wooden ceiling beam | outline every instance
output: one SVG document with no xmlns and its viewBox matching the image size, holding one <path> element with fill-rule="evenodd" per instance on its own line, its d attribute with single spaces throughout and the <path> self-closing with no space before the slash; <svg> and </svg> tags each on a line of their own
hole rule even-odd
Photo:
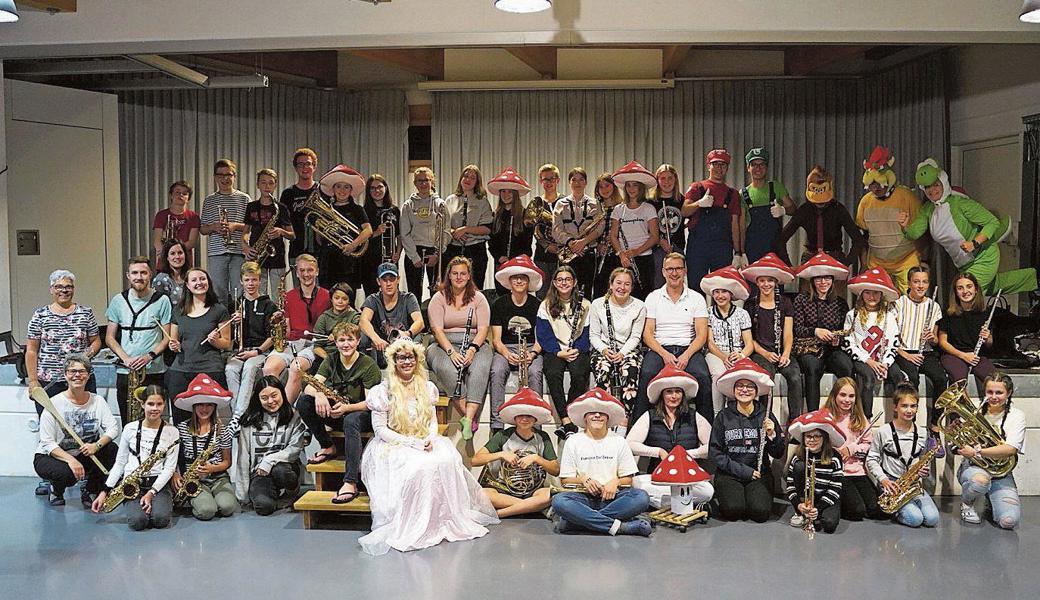
<svg viewBox="0 0 1040 600">
<path fill-rule="evenodd" d="M 536 71 L 545 79 L 555 79 L 557 76 L 557 48 L 544 46 L 522 46 L 518 47 L 510 47 L 504 48 L 512 55 Z"/>
<path fill-rule="evenodd" d="M 662 76 L 674 76 L 674 74 L 684 62 L 691 48 L 691 45 L 672 45 L 663 47 L 662 64 Z"/>
<path fill-rule="evenodd" d="M 408 72 L 424 76 L 430 79 L 443 80 L 444 76 L 444 50 L 440 48 L 415 48 L 413 49 L 351 49 L 346 51 L 352 55 L 369 60 L 392 65 Z"/>
<path fill-rule="evenodd" d="M 18 0 L 17 4 L 50 12 L 76 12 L 77 8 L 77 0 Z"/>
</svg>

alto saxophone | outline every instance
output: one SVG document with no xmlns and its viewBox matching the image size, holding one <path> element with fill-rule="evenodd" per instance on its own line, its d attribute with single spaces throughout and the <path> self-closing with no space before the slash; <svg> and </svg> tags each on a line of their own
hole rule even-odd
<svg viewBox="0 0 1040 600">
<path fill-rule="evenodd" d="M 146 366 L 138 369 L 130 369 L 128 374 L 127 393 L 128 391 L 127 412 L 127 423 L 137 421 L 143 418 L 143 408 L 140 395 L 144 390 L 143 385 L 146 373 Z"/>
<path fill-rule="evenodd" d="M 326 384 L 315 377 L 301 370 L 300 374 L 304 387 L 309 385 L 319 392 L 325 395 L 331 405 L 336 405 L 341 403 L 346 404 L 351 404 L 350 400 Z"/>
<path fill-rule="evenodd" d="M 165 459 L 169 452 L 179 443 L 179 438 L 167 447 L 152 454 L 147 458 L 132 472 L 123 479 L 107 496 L 102 509 L 107 513 L 111 512 L 126 500 L 137 498 L 140 492 L 141 482 L 157 463 Z"/>
<path fill-rule="evenodd" d="M 896 490 L 892 492 L 885 491 L 878 497 L 878 503 L 883 512 L 890 514 L 894 514 L 913 499 L 923 493 L 922 481 L 922 471 L 933 459 L 940 448 L 942 444 L 937 444 L 918 457 L 895 482 Z"/>
<path fill-rule="evenodd" d="M 811 354 L 818 357 L 822 356 L 823 346 L 823 342 L 818 338 L 814 336 L 812 337 L 795 339 L 792 348 L 792 353 L 796 356 L 807 354 Z M 836 337 L 845 337 L 851 333 L 851 329 L 843 329 L 832 332 Z"/>
<path fill-rule="evenodd" d="M 964 379 L 953 384 L 936 399 L 935 406 L 942 416 L 939 423 L 940 429 L 949 442 L 959 447 L 992 447 L 1005 443 L 1002 436 L 977 410 L 967 392 L 968 380 Z M 1018 460 L 1017 454 L 1007 457 L 993 458 L 977 454 L 970 459 L 973 464 L 985 470 L 994 478 L 1004 477 L 1014 469 Z"/>
<path fill-rule="evenodd" d="M 280 214 L 280 203 L 276 201 L 273 203 L 275 212 L 262 230 L 256 241 L 252 245 L 252 250 L 253 260 L 260 261 L 268 257 L 274 257 L 278 251 L 272 243 L 275 238 L 271 231 L 275 228 Z"/>
<path fill-rule="evenodd" d="M 175 495 L 173 500 L 174 504 L 182 504 L 186 499 L 197 497 L 201 491 L 200 481 L 203 477 L 201 470 L 202 466 L 208 463 L 219 448 L 219 443 L 221 432 L 218 425 L 209 444 L 193 461 L 186 470 L 183 478 L 181 487 Z"/>
<path fill-rule="evenodd" d="M 286 345 L 286 341 L 288 329 L 288 317 L 285 313 L 286 299 L 286 294 L 285 275 L 279 279 L 277 290 L 277 311 L 281 313 L 281 319 L 271 327 L 271 335 L 273 343 L 273 347 L 276 352 L 284 352 Z"/>
</svg>

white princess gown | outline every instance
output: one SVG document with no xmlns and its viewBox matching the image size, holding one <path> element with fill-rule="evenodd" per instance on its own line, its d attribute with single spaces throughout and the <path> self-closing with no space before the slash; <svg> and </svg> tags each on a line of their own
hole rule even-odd
<svg viewBox="0 0 1040 600">
<path fill-rule="evenodd" d="M 482 491 L 476 479 L 464 465 L 458 451 L 447 438 L 439 434 L 436 419 L 432 419 L 427 439 L 432 440 L 432 451 L 423 451 L 425 440 L 401 435 L 388 427 L 389 389 L 385 381 L 369 391 L 367 401 L 372 414 L 374 436 L 364 452 L 361 465 L 361 476 L 370 497 L 372 520 L 372 532 L 358 539 L 364 551 L 374 555 L 386 554 L 391 548 L 402 551 L 426 548 L 444 541 L 459 541 L 477 538 L 489 533 L 485 526 L 499 522 L 495 510 Z M 435 404 L 438 397 L 437 387 L 431 381 L 427 386 L 428 402 Z"/>
</svg>

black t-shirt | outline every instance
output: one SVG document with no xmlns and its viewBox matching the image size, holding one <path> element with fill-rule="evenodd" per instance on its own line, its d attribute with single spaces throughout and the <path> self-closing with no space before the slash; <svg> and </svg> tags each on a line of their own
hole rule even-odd
<svg viewBox="0 0 1040 600">
<path fill-rule="evenodd" d="M 259 238 L 263 230 L 275 213 L 275 204 L 267 205 L 262 205 L 259 200 L 248 203 L 246 210 L 245 223 L 250 226 L 250 242 L 255 243 Z M 275 252 L 273 256 L 267 254 L 258 258 L 261 267 L 269 269 L 286 269 L 285 250 L 286 242 L 285 238 L 273 239 L 269 247 L 274 248 Z M 277 227 L 285 227 L 291 225 L 291 220 L 288 209 L 279 202 L 278 215 L 275 225 Z"/>
<path fill-rule="evenodd" d="M 371 225 L 373 231 L 383 223 L 383 215 L 389 213 L 393 215 L 393 235 L 397 236 L 400 235 L 400 224 L 401 220 L 400 209 L 394 206 L 384 207 L 376 207 L 373 201 L 365 205 L 364 210 L 367 220 Z M 380 235 L 371 237 L 366 255 L 369 259 L 378 260 L 382 258 L 382 249 L 385 245 L 387 249 L 391 248 L 390 239 L 391 233 L 389 225 L 387 231 Z"/>
<path fill-rule="evenodd" d="M 525 304 L 519 307 L 514 304 L 511 294 L 507 294 L 496 299 L 491 308 L 490 326 L 502 326 L 502 341 L 506 344 L 518 344 L 518 338 L 509 327 L 510 320 L 514 317 L 520 317 L 527 320 L 530 325 L 530 329 L 526 336 L 527 344 L 533 344 L 535 323 L 540 302 L 535 296 L 529 293 Z"/>
<path fill-rule="evenodd" d="M 285 189 L 281 194 L 279 200 L 283 207 L 288 209 L 289 216 L 296 238 L 289 243 L 289 257 L 294 259 L 299 255 L 305 253 L 314 253 L 313 236 L 305 222 L 305 216 L 306 212 L 303 206 L 310 194 L 319 185 L 316 181 L 313 186 L 305 190 L 293 185 Z"/>
<path fill-rule="evenodd" d="M 775 329 L 776 309 L 763 309 L 758 304 L 758 297 L 751 300 L 745 307 L 748 311 L 752 319 L 752 329 L 753 339 L 768 350 L 774 352 L 780 352 L 782 348 L 777 349 L 776 342 Z M 784 325 L 783 318 L 794 317 L 794 310 L 792 300 L 780 294 L 778 303 L 781 313 L 780 329 L 782 334 Z"/>
<path fill-rule="evenodd" d="M 937 324 L 939 330 L 947 334 L 947 341 L 956 349 L 963 352 L 972 352 L 978 340 L 979 334 L 988 316 L 986 310 L 976 312 L 964 312 L 958 315 L 946 314 Z M 984 344 L 979 354 L 987 355 L 987 349 Z"/>
<path fill-rule="evenodd" d="M 683 251 L 685 247 L 685 219 L 680 216 L 678 226 L 672 233 L 669 240 L 674 251 Z M 646 200 L 658 211 L 659 217 L 659 227 L 660 225 L 660 211 L 662 207 L 662 199 L 664 205 L 670 206 L 680 210 L 683 203 L 683 197 L 672 197 L 670 198 L 655 198 Z"/>
</svg>

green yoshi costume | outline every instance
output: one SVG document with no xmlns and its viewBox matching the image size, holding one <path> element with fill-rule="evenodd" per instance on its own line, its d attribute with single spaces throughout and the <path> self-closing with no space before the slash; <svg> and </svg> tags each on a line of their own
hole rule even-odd
<svg viewBox="0 0 1040 600">
<path fill-rule="evenodd" d="M 959 271 L 974 275 L 985 293 L 991 294 L 1002 289 L 1004 294 L 1035 291 L 1038 286 L 1036 269 L 1032 268 L 1020 269 L 999 273 L 1000 253 L 997 243 L 1007 235 L 1011 220 L 1006 217 L 999 219 L 978 202 L 951 188 L 948 173 L 941 169 L 935 159 L 929 158 L 917 165 L 916 181 L 921 191 L 941 180 L 943 188 L 942 197 L 937 201 L 925 202 L 917 216 L 905 229 L 904 234 L 908 239 L 915 240 L 928 231 L 934 240 L 946 250 Z M 969 249 L 962 247 L 967 242 Z"/>
</svg>

